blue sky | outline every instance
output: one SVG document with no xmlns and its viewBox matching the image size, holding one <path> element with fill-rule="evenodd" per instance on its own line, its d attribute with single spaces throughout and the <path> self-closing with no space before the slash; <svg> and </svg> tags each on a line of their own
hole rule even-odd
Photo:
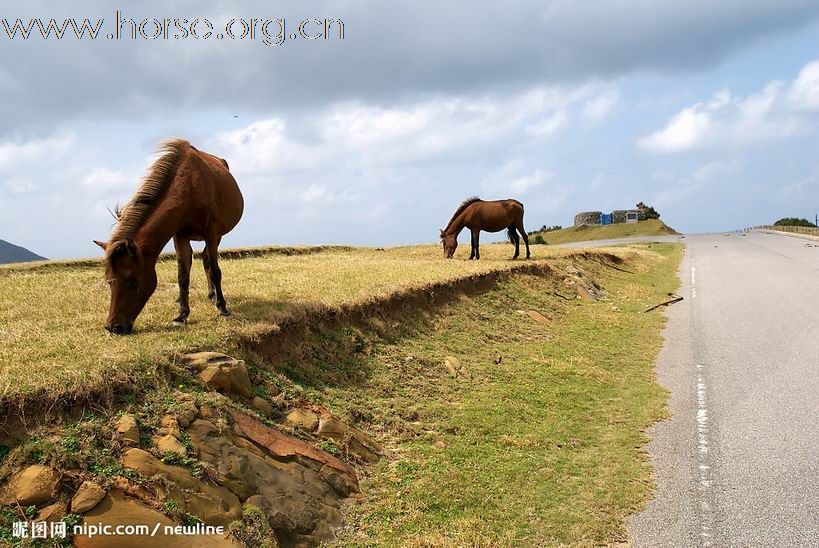
<svg viewBox="0 0 819 548">
<path fill-rule="evenodd" d="M 0 208 L 0 237 L 52 258 L 98 255 L 92 239 L 105 239 L 113 222 L 106 209 L 127 200 L 151 160 L 157 141 L 177 135 L 227 159 L 246 197 L 245 217 L 224 245 L 351 243 L 377 246 L 432 241 L 462 198 L 476 194 L 486 199 L 515 197 L 526 203 L 526 228 L 569 223 L 576 211 L 620 209 L 641 201 L 655 205 L 667 223 L 685 232 L 718 231 L 771 222 L 782 216 L 812 217 L 819 209 L 818 127 L 819 123 L 819 3 L 812 1 L 671 1 L 521 2 L 501 10 L 495 3 L 453 2 L 445 9 L 432 2 L 393 5 L 335 0 L 314 3 L 306 14 L 302 3 L 283 3 L 277 16 L 341 18 L 345 23 L 345 41 L 292 42 L 273 49 L 254 43 L 16 41 L 0 38 Z M 237 16 L 270 14 L 269 4 L 249 1 L 238 11 L 233 3 L 177 1 L 131 8 L 134 16 L 207 16 L 216 23 Z M 58 13 L 40 1 L 0 17 L 111 17 L 108 6 L 88 0 Z"/>
</svg>

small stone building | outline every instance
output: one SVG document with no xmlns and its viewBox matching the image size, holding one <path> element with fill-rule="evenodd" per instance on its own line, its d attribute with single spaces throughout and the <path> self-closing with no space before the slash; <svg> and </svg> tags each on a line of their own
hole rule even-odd
<svg viewBox="0 0 819 548">
<path fill-rule="evenodd" d="M 614 210 L 608 214 L 597 211 L 593 212 L 581 212 L 574 216 L 574 226 L 606 225 L 610 224 L 635 223 L 639 221 L 639 211 L 634 208 L 629 210 Z"/>
<path fill-rule="evenodd" d="M 602 212 L 598 211 L 594 211 L 592 212 L 582 212 L 575 215 L 574 220 L 574 226 L 600 225 L 602 222 Z"/>
</svg>

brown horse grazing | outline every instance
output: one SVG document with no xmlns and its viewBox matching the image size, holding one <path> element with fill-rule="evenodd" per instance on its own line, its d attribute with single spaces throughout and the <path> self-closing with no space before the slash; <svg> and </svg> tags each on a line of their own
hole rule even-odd
<svg viewBox="0 0 819 548">
<path fill-rule="evenodd" d="M 209 296 L 221 315 L 229 315 L 221 288 L 221 272 L 218 262 L 218 247 L 222 237 L 236 226 L 242 216 L 244 204 L 242 195 L 225 160 L 198 150 L 185 140 L 175 139 L 162 143 L 159 158 L 149 170 L 140 187 L 125 207 L 116 211 L 117 223 L 108 242 L 94 242 L 105 250 L 105 266 L 106 278 L 111 290 L 111 299 L 105 328 L 116 335 L 131 333 L 135 321 L 157 286 L 156 262 L 164 246 L 173 238 L 178 261 L 179 315 L 173 322 L 178 325 L 186 325 L 189 314 L 189 283 L 193 252 L 190 244 L 191 240 L 204 241 L 203 262 L 208 281 Z"/>
<path fill-rule="evenodd" d="M 515 243 L 515 251 L 513 259 L 518 259 L 520 239 L 516 231 L 522 236 L 526 246 L 526 259 L 530 258 L 528 236 L 524 228 L 523 222 L 524 208 L 522 202 L 512 199 L 493 201 L 484 201 L 477 197 L 473 197 L 464 201 L 456 211 L 446 228 L 440 231 L 440 237 L 443 242 L 444 258 L 452 258 L 458 245 L 457 238 L 459 234 L 465 227 L 471 230 L 471 253 L 469 259 L 480 259 L 479 240 L 480 231 L 498 232 L 506 228 L 510 242 Z"/>
</svg>

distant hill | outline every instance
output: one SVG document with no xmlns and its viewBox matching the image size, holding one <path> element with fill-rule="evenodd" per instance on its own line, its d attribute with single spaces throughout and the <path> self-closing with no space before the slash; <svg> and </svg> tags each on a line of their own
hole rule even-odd
<svg viewBox="0 0 819 548">
<path fill-rule="evenodd" d="M 46 260 L 46 258 L 38 255 L 22 247 L 10 243 L 0 239 L 0 264 L 14 263 Z"/>
<path fill-rule="evenodd" d="M 572 227 L 546 232 L 538 232 L 530 236 L 530 243 L 536 243 L 533 238 L 540 237 L 547 243 L 551 245 L 575 242 L 624 238 L 638 236 L 647 236 L 670 235 L 678 234 L 674 229 L 666 225 L 660 219 L 652 219 L 633 223 L 622 223 L 607 225 L 584 226 Z"/>
</svg>

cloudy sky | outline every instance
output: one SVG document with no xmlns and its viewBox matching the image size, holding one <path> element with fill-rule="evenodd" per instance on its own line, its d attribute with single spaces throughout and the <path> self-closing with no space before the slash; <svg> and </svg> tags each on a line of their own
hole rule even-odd
<svg viewBox="0 0 819 548">
<path fill-rule="evenodd" d="M 105 39 L 115 25 L 115 6 L 109 2 L 75 1 L 69 9 L 39 0 L 4 10 L 0 18 L 74 18 L 105 19 L 99 39 L 9 39 L 0 23 L 0 237 L 51 258 L 98 255 L 91 239 L 105 239 L 113 224 L 107 209 L 128 200 L 160 140 L 177 135 L 228 160 L 245 196 L 245 216 L 224 245 L 343 243 L 381 245 L 434 241 L 460 200 L 475 193 L 486 199 L 516 197 L 525 203 L 527 228 L 570 223 L 576 210 L 618 210 L 642 201 L 655 205 L 668 224 L 687 232 L 718 231 L 771 222 L 781 216 L 813 217 L 819 208 L 819 0 L 520 0 L 513 3 L 466 1 L 373 2 L 342 0 L 272 2 L 182 1 L 126 3 L 121 6 L 126 18 L 208 18 L 217 31 L 233 18 L 286 19 L 289 35 L 303 18 L 342 19 L 345 39 L 289 40 L 269 47 L 259 39 Z"/>
</svg>

